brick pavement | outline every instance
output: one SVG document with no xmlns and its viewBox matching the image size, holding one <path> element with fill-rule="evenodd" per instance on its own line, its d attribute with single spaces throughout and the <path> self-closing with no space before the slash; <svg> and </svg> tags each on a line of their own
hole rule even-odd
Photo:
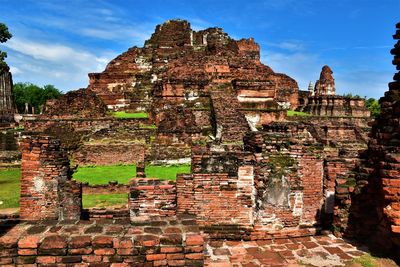
<svg viewBox="0 0 400 267">
<path fill-rule="evenodd" d="M 303 237 L 298 238 L 270 240 L 248 241 L 209 240 L 206 246 L 206 253 L 205 266 L 214 267 L 227 267 L 232 266 L 236 267 L 269 266 L 342 266 L 350 263 L 353 258 L 361 256 L 365 254 L 365 252 L 342 239 L 337 238 L 332 235 L 327 236 Z"/>
</svg>

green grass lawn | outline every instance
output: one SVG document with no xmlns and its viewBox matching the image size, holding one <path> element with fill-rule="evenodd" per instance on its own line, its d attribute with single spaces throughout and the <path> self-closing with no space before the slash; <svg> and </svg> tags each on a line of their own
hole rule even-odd
<svg viewBox="0 0 400 267">
<path fill-rule="evenodd" d="M 20 187 L 20 168 L 11 168 L 9 169 L 0 169 L 0 209 L 7 208 L 15 208 L 19 207 Z"/>
<path fill-rule="evenodd" d="M 108 184 L 108 182 L 112 180 L 117 181 L 121 184 L 127 184 L 131 178 L 136 176 L 136 169 L 135 165 L 111 165 L 107 166 L 94 166 L 78 167 L 77 171 L 73 174 L 73 178 L 78 181 L 87 182 L 91 185 L 100 184 Z"/>
<path fill-rule="evenodd" d="M 182 164 L 184 165 L 180 165 L 162 166 L 150 165 L 146 166 L 145 173 L 146 173 L 146 177 L 153 178 L 158 178 L 164 180 L 175 180 L 178 173 L 190 173 L 191 171 L 191 165 L 187 164 Z"/>
<path fill-rule="evenodd" d="M 291 110 L 287 110 L 287 116 L 312 116 L 308 113 L 302 112 Z"/>
<path fill-rule="evenodd" d="M 86 195 L 86 194 L 82 196 L 82 200 L 83 208 L 99 207 L 103 207 L 121 205 L 127 204 L 128 200 L 128 194 L 94 194 Z"/>
<path fill-rule="evenodd" d="M 121 184 L 127 184 L 131 178 L 136 176 L 136 165 L 111 165 L 109 166 L 96 166 L 78 167 L 77 171 L 74 173 L 73 178 L 78 181 L 84 182 L 88 182 L 92 185 L 99 184 L 108 184 L 109 181 L 114 180 Z M 146 174 L 146 177 L 153 178 L 158 178 L 164 180 L 175 180 L 178 173 L 190 173 L 191 167 L 190 165 L 178 165 L 164 166 L 148 165 L 145 170 Z"/>
<path fill-rule="evenodd" d="M 149 117 L 147 113 L 145 112 L 136 112 L 132 113 L 121 111 L 117 111 L 119 112 L 114 112 L 110 113 L 116 118 L 137 118 L 135 119 L 142 118 L 147 118 Z"/>
</svg>

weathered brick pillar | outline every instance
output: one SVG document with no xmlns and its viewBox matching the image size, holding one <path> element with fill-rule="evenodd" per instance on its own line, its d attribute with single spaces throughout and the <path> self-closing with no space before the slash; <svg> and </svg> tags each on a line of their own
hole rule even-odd
<svg viewBox="0 0 400 267">
<path fill-rule="evenodd" d="M 394 246 L 394 252 L 400 261 L 400 140 L 400 70 L 394 76 L 394 81 L 389 84 L 389 89 L 380 100 L 381 108 L 381 112 L 380 116 L 373 127 L 373 135 L 376 140 L 371 146 L 371 150 L 382 151 L 383 157 L 379 163 L 379 173 L 382 180 L 382 185 L 384 200 L 383 210 L 388 222 L 391 233 L 391 240 Z M 393 63 L 398 71 L 400 68 L 400 23 L 397 23 L 397 33 L 393 37 L 398 40 L 391 52 L 394 57 Z"/>
<path fill-rule="evenodd" d="M 367 151 L 361 155 L 362 164 L 356 177 L 357 181 L 352 199 L 351 207 L 349 216 L 350 230 L 356 233 L 355 237 L 369 244 L 371 249 L 393 255 L 396 259 L 400 261 L 400 141 L 400 123 L 400 71 L 394 75 L 394 81 L 389 84 L 389 89 L 379 101 L 381 105 L 381 112 L 379 116 L 373 124 Z M 391 52 L 394 56 L 393 64 L 400 70 L 400 22 L 396 25 L 398 29 L 393 38 L 398 40 Z"/>
<path fill-rule="evenodd" d="M 22 168 L 21 187 L 20 210 L 20 216 L 22 220 L 71 219 L 79 219 L 81 211 L 81 199 L 82 193 L 81 184 L 71 180 L 70 174 L 69 161 L 66 152 L 60 148 L 60 140 L 47 136 L 26 136 L 22 138 L 20 146 L 22 154 Z"/>
</svg>

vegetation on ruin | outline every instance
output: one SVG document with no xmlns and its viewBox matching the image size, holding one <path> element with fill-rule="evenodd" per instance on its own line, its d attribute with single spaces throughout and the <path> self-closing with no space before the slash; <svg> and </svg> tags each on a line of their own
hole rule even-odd
<svg viewBox="0 0 400 267">
<path fill-rule="evenodd" d="M 42 87 L 31 83 L 20 83 L 22 82 L 14 84 L 13 89 L 13 95 L 14 101 L 19 113 L 24 113 L 25 109 L 25 103 L 27 103 L 35 109 L 35 113 L 39 114 L 41 109 L 47 100 L 61 97 L 63 93 L 52 85 L 46 85 Z"/>
<path fill-rule="evenodd" d="M 310 116 L 312 115 L 304 112 L 303 112 L 291 110 L 287 110 L 287 116 Z"/>
<path fill-rule="evenodd" d="M 74 179 L 83 182 L 87 182 L 92 185 L 99 184 L 108 184 L 109 181 L 117 181 L 121 184 L 127 184 L 131 178 L 136 176 L 136 165 L 110 165 L 108 166 L 87 166 L 79 167 L 73 176 Z M 178 173 L 190 173 L 191 166 L 187 164 L 181 165 L 170 165 L 166 166 L 152 165 L 147 165 L 145 171 L 147 177 L 154 178 L 158 178 L 164 180 L 175 180 Z"/>
<path fill-rule="evenodd" d="M 122 111 L 118 111 L 116 112 L 112 112 L 111 115 L 116 118 L 131 119 L 136 119 L 147 118 L 149 117 L 148 113 L 144 112 L 131 112 L 133 113 Z"/>
<path fill-rule="evenodd" d="M 19 201 L 20 193 L 19 195 L 20 187 L 20 168 L 10 168 L 8 169 L 4 169 L 0 170 L 0 209 L 9 208 L 15 208 L 19 207 Z"/>
<path fill-rule="evenodd" d="M 0 43 L 3 43 L 9 40 L 12 36 L 12 34 L 8 31 L 8 27 L 5 24 L 1 23 L 0 24 Z M 7 53 L 3 51 L 0 50 L 0 71 L 4 69 L 8 69 L 8 67 L 5 61 L 4 61 L 7 56 Z"/>
<path fill-rule="evenodd" d="M 385 266 L 397 266 L 397 265 L 393 260 L 385 258 L 381 258 L 375 257 L 368 253 L 367 253 L 363 255 L 363 256 L 355 258 L 352 260 L 352 264 L 355 266 L 372 267 Z M 349 265 L 352 266 L 354 266 L 353 265 Z"/>
<path fill-rule="evenodd" d="M 374 98 L 370 98 L 365 101 L 365 107 L 371 112 L 371 116 L 375 118 L 379 116 L 381 108 L 379 101 Z M 363 98 L 358 95 L 354 95 L 352 93 L 348 93 L 343 95 L 343 96 L 351 99 L 356 99 Z"/>
<path fill-rule="evenodd" d="M 381 105 L 380 107 L 379 101 L 373 98 L 369 98 L 365 103 L 366 108 L 371 112 L 371 116 L 375 118 L 379 116 L 381 109 Z"/>
<path fill-rule="evenodd" d="M 85 194 L 82 196 L 82 200 L 83 208 L 85 208 L 100 207 L 98 208 L 113 206 L 118 206 L 127 204 L 128 200 L 128 195 L 127 193 L 125 194 L 89 194 L 91 195 Z"/>
</svg>

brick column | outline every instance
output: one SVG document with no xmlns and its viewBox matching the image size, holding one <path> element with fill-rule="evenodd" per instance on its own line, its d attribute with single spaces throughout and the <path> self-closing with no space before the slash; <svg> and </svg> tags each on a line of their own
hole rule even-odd
<svg viewBox="0 0 400 267">
<path fill-rule="evenodd" d="M 66 152 L 60 148 L 60 140 L 47 136 L 24 136 L 20 145 L 22 156 L 21 197 L 20 200 L 20 216 L 22 220 L 73 219 L 79 219 L 81 210 L 81 184 L 71 180 L 69 162 Z"/>
</svg>

